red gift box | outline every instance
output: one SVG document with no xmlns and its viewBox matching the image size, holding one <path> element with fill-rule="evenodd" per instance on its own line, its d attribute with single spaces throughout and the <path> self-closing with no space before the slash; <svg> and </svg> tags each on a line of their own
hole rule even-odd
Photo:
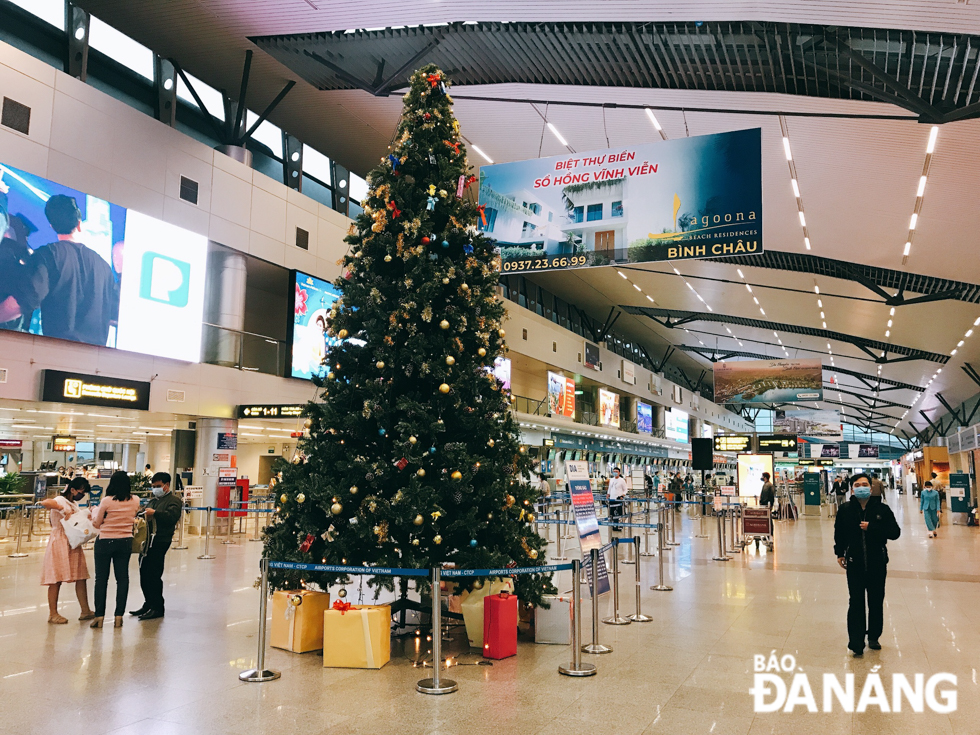
<svg viewBox="0 0 980 735">
<path fill-rule="evenodd" d="M 490 659 L 501 659 L 516 655 L 517 651 L 518 599 L 515 595 L 504 592 L 497 595 L 487 596 L 484 600 L 484 657 Z"/>
</svg>

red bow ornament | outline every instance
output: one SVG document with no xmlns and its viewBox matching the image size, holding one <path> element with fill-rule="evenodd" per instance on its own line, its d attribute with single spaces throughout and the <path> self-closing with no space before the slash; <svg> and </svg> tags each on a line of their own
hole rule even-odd
<svg viewBox="0 0 980 735">
<path fill-rule="evenodd" d="M 441 78 L 439 74 L 430 74 L 425 78 L 430 84 L 432 88 L 435 88 L 438 84 Z"/>
<path fill-rule="evenodd" d="M 394 201 L 388 202 L 388 207 L 392 212 L 392 219 L 399 217 L 402 211 L 398 209 Z"/>
<path fill-rule="evenodd" d="M 446 145 L 452 148 L 457 155 L 460 153 L 459 147 L 460 143 L 457 141 L 452 142 L 448 141 L 445 141 Z"/>
<path fill-rule="evenodd" d="M 333 603 L 332 608 L 341 612 L 342 615 L 346 613 L 352 607 L 351 603 L 345 602 L 339 599 Z"/>
<path fill-rule="evenodd" d="M 478 205 L 476 209 L 481 219 L 482 224 L 485 228 L 487 225 L 487 221 L 485 213 L 485 205 Z"/>
</svg>

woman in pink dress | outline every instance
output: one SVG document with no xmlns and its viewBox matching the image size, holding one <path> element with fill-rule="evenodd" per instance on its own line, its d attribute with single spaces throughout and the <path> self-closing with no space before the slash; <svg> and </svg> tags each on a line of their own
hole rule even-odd
<svg viewBox="0 0 980 735">
<path fill-rule="evenodd" d="M 81 608 L 80 621 L 94 619 L 94 613 L 89 607 L 87 595 L 87 580 L 89 576 L 83 548 L 71 549 L 61 521 L 82 510 L 76 505 L 90 490 L 89 482 L 82 476 L 70 481 L 65 492 L 56 498 L 42 500 L 39 504 L 50 510 L 51 533 L 46 547 L 40 584 L 48 587 L 49 624 L 65 624 L 69 621 L 59 614 L 57 609 L 61 583 L 75 583 L 76 595 Z"/>
</svg>

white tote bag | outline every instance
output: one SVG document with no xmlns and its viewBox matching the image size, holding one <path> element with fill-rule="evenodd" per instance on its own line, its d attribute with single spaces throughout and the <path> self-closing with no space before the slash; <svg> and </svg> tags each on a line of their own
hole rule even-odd
<svg viewBox="0 0 980 735">
<path fill-rule="evenodd" d="M 68 505 L 72 506 L 75 512 L 61 521 L 70 547 L 76 549 L 99 535 L 99 530 L 95 528 L 88 514 L 84 513 L 64 498 L 59 498 L 63 508 Z"/>
</svg>

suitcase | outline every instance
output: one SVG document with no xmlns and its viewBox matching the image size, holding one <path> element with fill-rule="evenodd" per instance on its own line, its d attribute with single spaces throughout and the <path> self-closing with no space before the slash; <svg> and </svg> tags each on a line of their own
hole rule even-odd
<svg viewBox="0 0 980 735">
<path fill-rule="evenodd" d="M 516 596 L 506 592 L 484 597 L 484 614 L 483 657 L 490 659 L 501 659 L 516 655 L 517 649 L 518 607 L 518 600 Z"/>
<path fill-rule="evenodd" d="M 535 609 L 535 643 L 544 644 L 571 645 L 571 599 L 562 597 L 546 597 L 545 601 L 550 604 L 550 609 L 539 607 Z"/>
</svg>

